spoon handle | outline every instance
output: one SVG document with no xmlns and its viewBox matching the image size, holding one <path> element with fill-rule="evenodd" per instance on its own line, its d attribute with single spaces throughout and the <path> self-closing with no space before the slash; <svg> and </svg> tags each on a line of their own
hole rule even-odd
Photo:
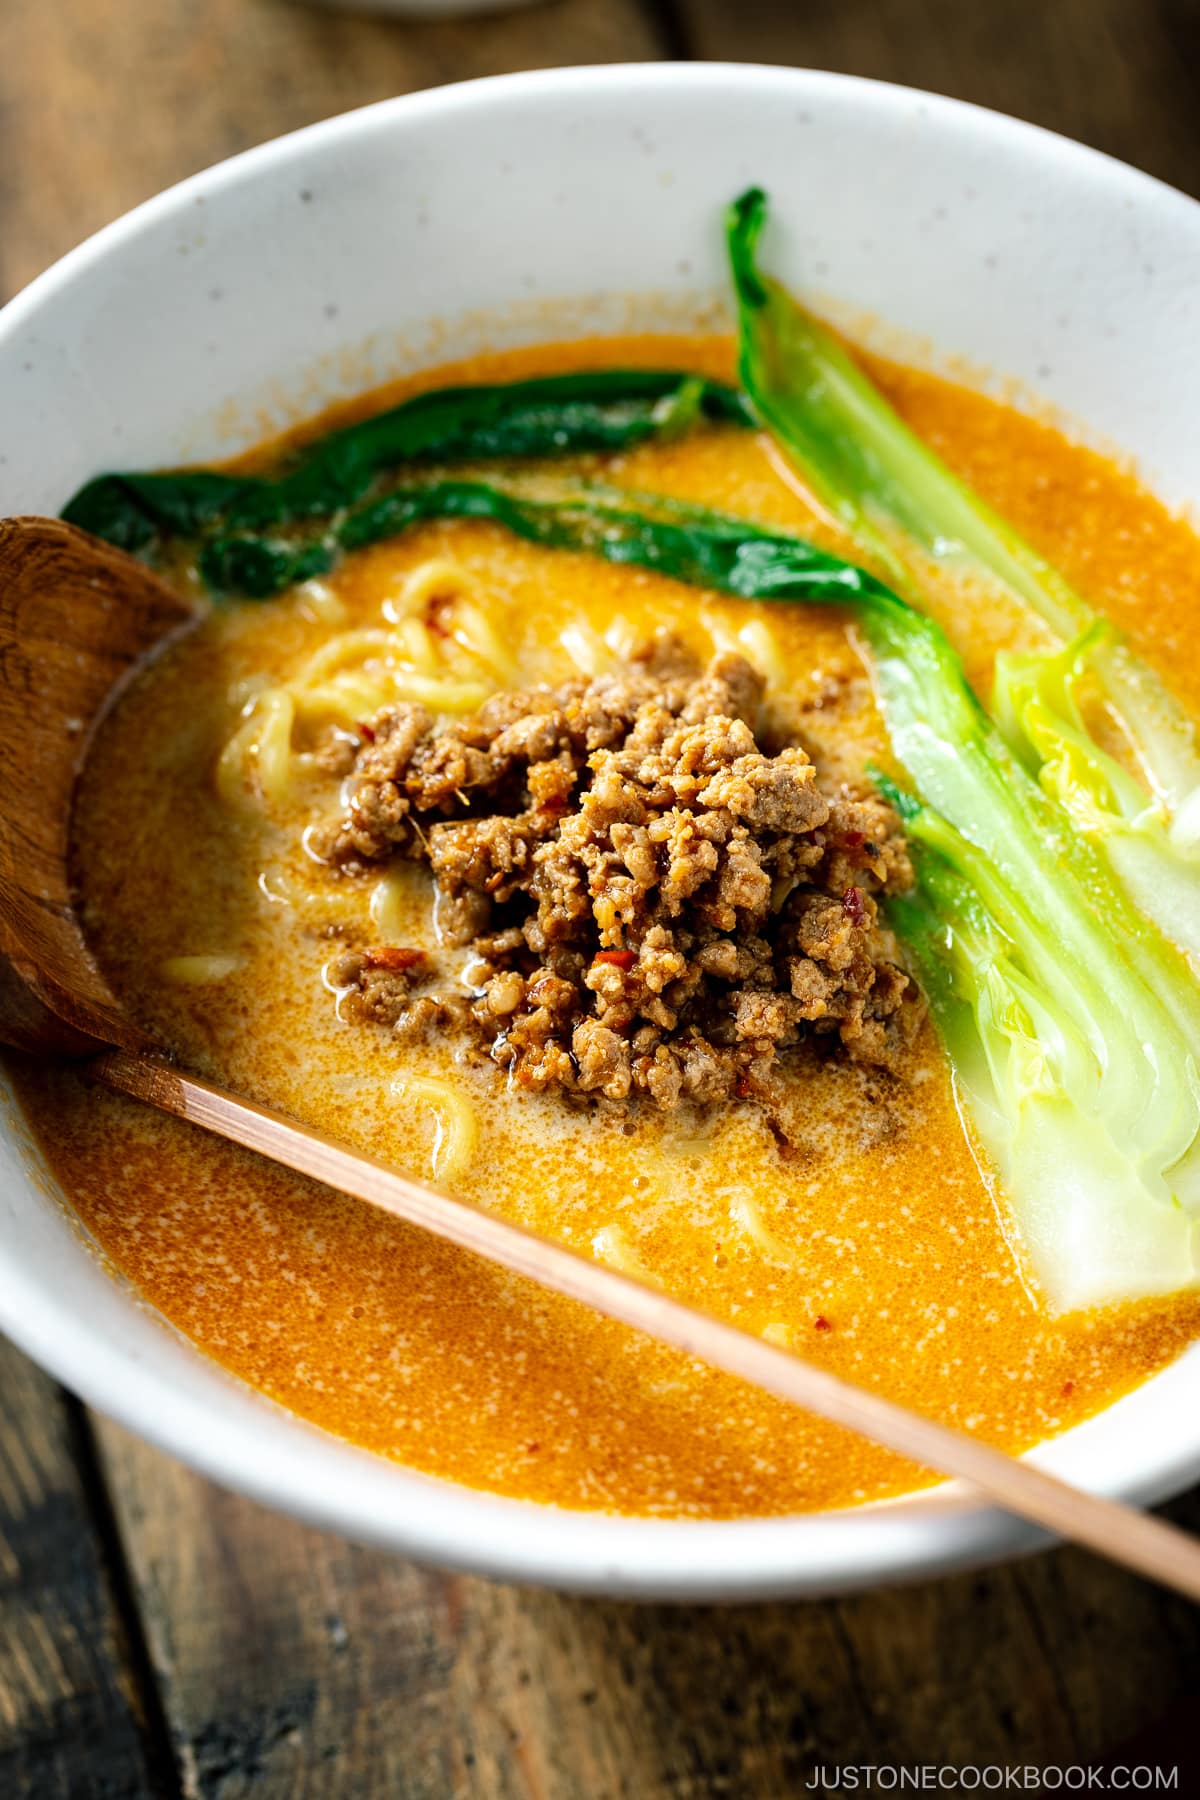
<svg viewBox="0 0 1200 1800">
<path fill-rule="evenodd" d="M 859 1433 L 925 1466 L 970 1483 L 980 1494 L 1055 1534 L 1066 1536 L 1200 1602 L 1200 1544 L 1174 1527 L 1122 1503 L 1086 1493 L 1019 1460 L 671 1298 L 666 1294 L 464 1201 L 453 1198 L 285 1116 L 247 1101 L 153 1056 L 113 1049 L 87 1064 L 90 1073 L 101 1082 L 267 1156 L 636 1329 L 772 1394 Z"/>
</svg>

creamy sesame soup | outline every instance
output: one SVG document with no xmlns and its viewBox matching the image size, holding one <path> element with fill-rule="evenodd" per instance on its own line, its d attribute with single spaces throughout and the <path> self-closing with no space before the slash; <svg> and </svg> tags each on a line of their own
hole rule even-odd
<svg viewBox="0 0 1200 1800">
<path fill-rule="evenodd" d="M 96 737 L 76 809 L 76 865 L 84 927 L 114 991 L 186 1064 L 842 1372 L 1014 1451 L 1083 1419 L 1166 1363 L 1200 1331 L 1196 1293 L 1053 1317 L 1039 1301 L 996 1185 L 964 1126 L 935 1029 L 917 1014 L 883 1061 L 856 1058 L 851 1044 L 807 1037 L 779 1057 L 773 1111 L 746 1094 L 672 1106 L 529 1086 L 450 1030 L 407 1036 L 352 1003 L 337 959 L 380 942 L 445 961 L 426 865 L 345 868 L 314 854 L 314 831 L 337 817 L 351 748 L 331 740 L 312 690 L 340 680 L 342 696 L 406 670 L 437 714 L 438 680 L 457 682 L 459 710 L 499 690 L 605 676 L 666 630 L 706 669 L 714 656 L 742 657 L 765 679 L 776 731 L 802 742 L 824 780 L 862 790 L 866 764 L 889 765 L 889 748 L 856 635 L 837 610 L 736 601 L 587 556 L 522 542 L 479 520 L 421 524 L 270 600 L 217 603 L 125 691 Z M 426 1472 L 524 1499 L 631 1513 L 721 1518 L 844 1505 L 897 1493 L 928 1478 L 901 1460 L 356 1204 L 84 1082 L 68 1068 L 15 1067 L 19 1092 L 57 1176 L 102 1253 L 169 1322 L 231 1372 L 325 1429 Z M 872 364 L 876 379 L 912 425 L 1112 616 L 1194 712 L 1200 708 L 1200 543 L 1116 466 L 1013 410 L 917 371 Z M 836 545 L 831 529 L 759 434 L 716 423 L 602 460 L 606 480 L 717 506 Z M 725 340 L 660 337 L 563 345 L 479 359 L 364 401 L 357 417 L 424 387 L 606 366 L 679 366 L 728 380 L 732 354 Z M 1028 626 L 956 595 L 941 616 L 976 685 Z"/>
</svg>

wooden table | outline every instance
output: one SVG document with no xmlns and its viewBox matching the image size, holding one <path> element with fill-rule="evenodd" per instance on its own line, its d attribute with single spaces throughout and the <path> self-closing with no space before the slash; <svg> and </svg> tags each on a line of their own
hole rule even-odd
<svg viewBox="0 0 1200 1800">
<path fill-rule="evenodd" d="M 536 1800 L 732 1796 L 770 1800 L 807 1791 L 815 1768 L 854 1764 L 1056 1766 L 1147 1761 L 1181 1765 L 1177 1793 L 1200 1792 L 1195 1726 L 1200 1674 L 1200 1613 L 1072 1550 L 979 1575 L 833 1603 L 706 1609 L 583 1601 L 429 1571 L 298 1527 L 213 1487 L 84 1409 L 9 1348 L 0 1348 L 0 1798 L 211 1796 L 211 1800 L 530 1795 Z M 803 63 L 915 83 L 1001 108 L 1082 138 L 1193 192 L 1200 191 L 1200 2 L 1186 0 L 554 0 L 537 10 L 454 24 L 402 24 L 245 0 L 5 0 L 0 68 L 0 298 L 116 213 L 208 162 L 322 116 L 408 89 L 518 67 L 673 56 Z M 1200 1491 L 1165 1510 L 1200 1531 Z"/>
</svg>

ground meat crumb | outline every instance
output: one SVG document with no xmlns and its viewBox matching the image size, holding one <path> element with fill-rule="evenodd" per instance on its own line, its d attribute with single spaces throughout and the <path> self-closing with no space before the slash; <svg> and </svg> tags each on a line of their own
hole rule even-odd
<svg viewBox="0 0 1200 1800">
<path fill-rule="evenodd" d="M 342 996 L 344 1016 L 411 1034 L 437 1030 L 465 1033 L 519 1085 L 625 1102 L 640 1095 L 663 1109 L 730 1098 L 769 1100 L 780 1059 L 804 1040 L 818 1039 L 861 1063 L 890 1065 L 916 1029 L 922 1002 L 878 916 L 877 896 L 906 889 L 913 879 L 899 818 L 885 802 L 826 782 L 798 744 L 765 751 L 758 738 L 765 683 L 741 656 L 722 654 L 703 671 L 677 639 L 659 637 L 622 674 L 497 695 L 472 717 L 438 731 L 421 707 L 396 704 L 364 722 L 345 815 L 308 840 L 318 854 L 352 874 L 400 855 L 428 864 L 436 885 L 436 917 L 442 945 L 470 946 L 469 990 L 431 991 L 438 959 L 395 948 L 342 954 L 328 974 Z"/>
</svg>

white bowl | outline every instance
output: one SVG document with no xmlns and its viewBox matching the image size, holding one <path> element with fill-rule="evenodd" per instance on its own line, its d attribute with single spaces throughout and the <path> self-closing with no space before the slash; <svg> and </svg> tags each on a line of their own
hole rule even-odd
<svg viewBox="0 0 1200 1800">
<path fill-rule="evenodd" d="M 158 197 L 69 255 L 0 313 L 0 511 L 56 510 L 84 478 L 106 467 L 164 464 L 231 451 L 291 416 L 468 344 L 510 342 L 652 318 L 691 319 L 723 288 L 720 209 L 747 182 L 762 181 L 774 199 L 771 259 L 786 279 L 1026 384 L 1135 457 L 1158 492 L 1175 505 L 1200 498 L 1200 207 L 1140 174 L 1030 127 L 922 93 L 811 72 L 734 66 L 635 66 L 523 75 L 427 92 L 327 122 L 235 159 Z M 435 1482 L 327 1437 L 223 1374 L 105 1274 L 51 1190 L 18 1120 L 0 1126 L 0 1327 L 85 1400 L 227 1485 L 354 1537 L 490 1575 L 633 1595 L 721 1598 L 825 1592 L 944 1571 L 1032 1545 L 1034 1533 L 951 1488 L 874 1507 L 788 1519 L 710 1523 L 633 1520 L 539 1508 Z M 1147 1502 L 1179 1489 L 1200 1474 L 1200 1347 L 1118 1404 L 1034 1454 L 1039 1464 L 1096 1490 Z"/>
</svg>

